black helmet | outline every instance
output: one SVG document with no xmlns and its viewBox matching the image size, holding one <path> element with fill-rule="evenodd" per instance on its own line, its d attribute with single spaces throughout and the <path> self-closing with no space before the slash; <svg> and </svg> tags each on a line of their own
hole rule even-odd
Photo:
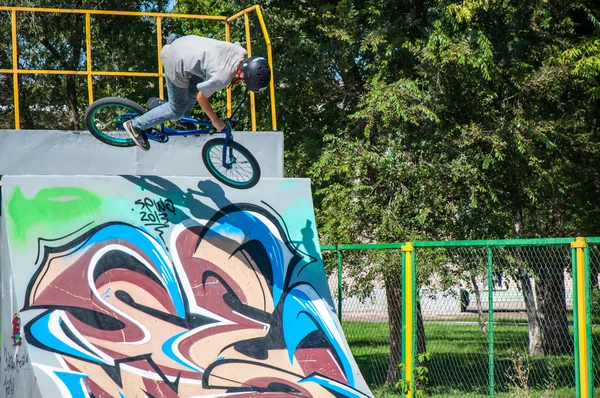
<svg viewBox="0 0 600 398">
<path fill-rule="evenodd" d="M 253 56 L 243 62 L 241 68 L 243 75 L 243 80 L 247 88 L 255 93 L 259 93 L 268 87 L 271 79 L 271 71 L 268 63 L 265 58 L 258 56 Z"/>
</svg>

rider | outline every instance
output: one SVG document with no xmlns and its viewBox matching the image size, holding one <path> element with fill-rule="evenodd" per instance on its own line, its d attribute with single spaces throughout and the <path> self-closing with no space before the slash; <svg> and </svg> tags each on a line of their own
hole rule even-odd
<svg viewBox="0 0 600 398">
<path fill-rule="evenodd" d="M 197 101 L 218 132 L 225 128 L 225 123 L 219 118 L 210 105 L 209 98 L 216 92 L 239 80 L 243 81 L 248 89 L 257 93 L 263 91 L 270 83 L 271 71 L 267 61 L 263 57 L 254 56 L 247 59 L 247 51 L 237 43 L 226 42 L 194 35 L 190 35 L 179 38 L 164 46 L 160 54 L 166 78 L 168 101 L 136 118 L 124 123 L 124 128 L 137 146 L 147 151 L 150 147 L 145 130 L 169 120 L 177 120 L 191 113 Z"/>
</svg>

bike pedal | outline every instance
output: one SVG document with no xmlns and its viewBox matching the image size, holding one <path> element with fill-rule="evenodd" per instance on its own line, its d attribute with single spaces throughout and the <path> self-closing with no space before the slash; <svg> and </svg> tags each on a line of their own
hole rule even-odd
<svg viewBox="0 0 600 398">
<path fill-rule="evenodd" d="M 159 133 L 154 133 L 156 137 L 160 139 L 160 141 L 165 142 L 167 142 L 168 138 L 165 134 Z"/>
</svg>

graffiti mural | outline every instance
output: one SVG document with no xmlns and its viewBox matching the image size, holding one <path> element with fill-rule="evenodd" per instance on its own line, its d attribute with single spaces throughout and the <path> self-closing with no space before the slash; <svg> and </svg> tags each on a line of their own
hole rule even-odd
<svg viewBox="0 0 600 398">
<path fill-rule="evenodd" d="M 178 206 L 178 198 L 148 197 L 134 200 L 130 219 L 89 223 L 61 237 L 39 237 L 34 269 L 24 292 L 22 316 L 22 336 L 34 354 L 32 360 L 36 374 L 52 381 L 63 397 L 251 397 L 260 395 L 283 397 L 372 397 L 357 369 L 333 310 L 329 292 L 322 292 L 323 281 L 315 281 L 315 274 L 324 279 L 324 272 L 314 272 L 315 266 L 323 268 L 318 253 L 308 253 L 291 238 L 285 219 L 266 201 L 255 203 L 227 203 L 213 210 L 212 217 L 201 219 L 186 215 L 191 211 Z"/>
</svg>

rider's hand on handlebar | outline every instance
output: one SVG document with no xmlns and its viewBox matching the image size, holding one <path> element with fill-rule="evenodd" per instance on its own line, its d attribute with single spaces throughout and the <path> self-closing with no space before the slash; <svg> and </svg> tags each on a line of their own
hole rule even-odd
<svg viewBox="0 0 600 398">
<path fill-rule="evenodd" d="M 221 132 L 225 127 L 226 129 L 226 125 L 221 119 L 217 119 L 217 120 L 212 122 L 213 125 L 216 131 L 217 132 Z"/>
</svg>

